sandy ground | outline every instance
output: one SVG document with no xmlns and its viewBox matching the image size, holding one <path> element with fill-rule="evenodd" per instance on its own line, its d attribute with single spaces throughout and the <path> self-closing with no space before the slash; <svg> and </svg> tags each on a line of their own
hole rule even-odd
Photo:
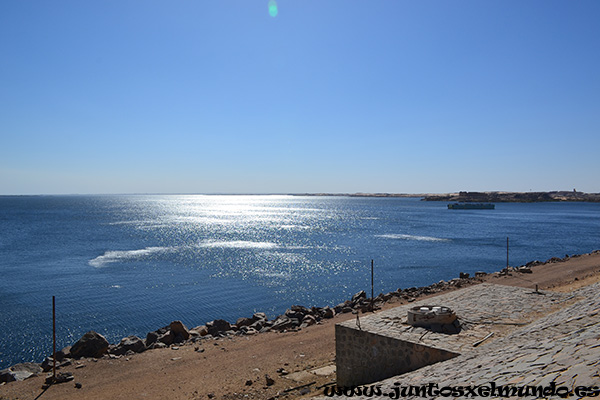
<svg viewBox="0 0 600 400">
<path fill-rule="evenodd" d="M 321 386 L 336 380 L 331 367 L 335 362 L 334 324 L 356 316 L 349 314 L 343 314 L 333 319 L 295 332 L 279 333 L 266 333 L 248 337 L 238 337 L 204 341 L 200 344 L 188 344 L 175 349 L 154 350 L 121 359 L 82 360 L 61 370 L 73 373 L 75 381 L 54 385 L 46 390 L 41 390 L 46 375 L 0 386 L 0 400 L 21 399 L 254 399 L 294 398 L 311 396 L 322 392 Z M 488 275 L 482 280 L 493 283 L 535 288 L 536 283 L 540 290 L 551 290 L 568 291 L 600 280 L 600 253 L 571 258 L 567 260 L 533 267 L 531 274 L 513 273 L 507 276 Z M 383 307 L 388 308 L 403 304 L 397 298 Z M 267 385 L 266 374 L 274 380 L 273 385 Z M 280 374 L 281 369 L 288 371 L 287 375 Z M 75 388 L 75 382 L 80 383 L 82 388 Z"/>
<path fill-rule="evenodd" d="M 535 289 L 537 283 L 539 289 L 545 289 L 566 292 L 585 286 L 592 284 L 600 280 L 600 253 L 587 255 L 577 256 L 561 261 L 531 267 L 532 273 L 528 274 L 512 272 L 508 275 L 500 276 L 493 274 L 486 276 L 484 280 L 489 283 L 502 284 L 513 286 L 524 287 Z"/>
</svg>

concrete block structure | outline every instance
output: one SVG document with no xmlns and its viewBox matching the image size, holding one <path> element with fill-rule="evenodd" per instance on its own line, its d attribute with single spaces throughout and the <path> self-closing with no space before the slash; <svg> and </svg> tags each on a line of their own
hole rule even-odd
<svg viewBox="0 0 600 400">
<path fill-rule="evenodd" d="M 378 381 L 393 376 L 408 372 L 436 362 L 447 360 L 460 354 L 422 345 L 375 333 L 351 328 L 341 325 L 336 325 L 335 333 L 336 337 L 336 344 L 337 386 L 355 386 Z"/>
</svg>

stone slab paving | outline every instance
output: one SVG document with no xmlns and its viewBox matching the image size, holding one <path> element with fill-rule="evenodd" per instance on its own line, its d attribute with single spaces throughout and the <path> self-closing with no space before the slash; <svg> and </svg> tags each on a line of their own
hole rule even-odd
<svg viewBox="0 0 600 400">
<path fill-rule="evenodd" d="M 381 312 L 376 314 L 359 316 L 359 324 L 361 330 L 392 338 L 458 353 L 472 350 L 473 344 L 489 334 L 494 333 L 490 341 L 496 340 L 533 319 L 533 315 L 546 314 L 560 307 L 573 296 L 569 294 L 550 292 L 535 293 L 533 289 L 522 288 L 491 284 L 480 284 Z M 459 334 L 435 333 L 420 327 L 414 327 L 407 324 L 407 312 L 410 308 L 423 305 L 437 305 L 450 307 L 456 314 L 463 328 Z M 339 324 L 346 327 L 358 329 L 357 320 L 350 320 Z"/>
<path fill-rule="evenodd" d="M 600 386 L 600 283 L 577 290 L 567 295 L 548 292 L 543 295 L 530 296 L 532 303 L 517 301 L 511 296 L 499 300 L 507 310 L 496 309 L 496 316 L 506 315 L 515 320 L 525 317 L 530 310 L 544 312 L 543 298 L 562 307 L 557 311 L 543 315 L 527 325 L 518 327 L 499 339 L 485 342 L 453 359 L 428 366 L 415 371 L 378 382 L 383 393 L 392 393 L 394 387 L 420 386 L 435 382 L 439 387 L 452 386 L 489 385 L 491 381 L 498 385 L 533 386 L 547 386 L 553 382 L 557 387 L 564 386 L 573 389 L 578 386 Z M 456 300 L 464 301 L 463 293 L 470 299 L 476 294 L 461 290 Z M 403 398 L 449 398 L 438 396 L 407 396 Z M 491 294 L 498 290 L 490 288 L 485 291 Z M 475 308 L 481 305 L 473 302 L 470 307 Z M 352 396 L 361 399 L 374 398 L 363 396 Z M 485 398 L 507 398 L 486 395 Z M 478 301 L 490 302 L 482 296 Z M 583 397 L 571 395 L 570 400 Z M 458 397 L 474 397 L 469 394 Z M 438 298 L 429 300 L 438 303 Z"/>
</svg>

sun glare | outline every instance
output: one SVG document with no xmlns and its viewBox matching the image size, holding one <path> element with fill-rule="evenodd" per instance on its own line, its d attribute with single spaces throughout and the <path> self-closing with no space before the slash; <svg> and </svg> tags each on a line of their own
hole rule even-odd
<svg viewBox="0 0 600 400">
<path fill-rule="evenodd" d="M 278 8 L 277 4 L 275 0 L 269 0 L 268 5 L 269 15 L 272 17 L 276 17 L 278 13 Z"/>
</svg>

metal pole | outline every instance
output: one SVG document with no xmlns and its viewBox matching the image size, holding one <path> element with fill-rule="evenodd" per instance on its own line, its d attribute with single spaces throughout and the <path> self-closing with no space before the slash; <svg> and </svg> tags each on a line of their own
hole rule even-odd
<svg viewBox="0 0 600 400">
<path fill-rule="evenodd" d="M 508 273 L 509 263 L 509 237 L 507 237 L 507 242 L 506 240 L 507 246 L 507 256 L 506 267 Z"/>
<path fill-rule="evenodd" d="M 371 263 L 371 296 L 372 302 L 374 299 L 374 262 L 372 258 Z"/>
<path fill-rule="evenodd" d="M 57 380 L 56 379 L 56 329 L 55 308 L 55 296 L 53 296 L 52 299 L 53 322 L 53 381 Z"/>
</svg>

